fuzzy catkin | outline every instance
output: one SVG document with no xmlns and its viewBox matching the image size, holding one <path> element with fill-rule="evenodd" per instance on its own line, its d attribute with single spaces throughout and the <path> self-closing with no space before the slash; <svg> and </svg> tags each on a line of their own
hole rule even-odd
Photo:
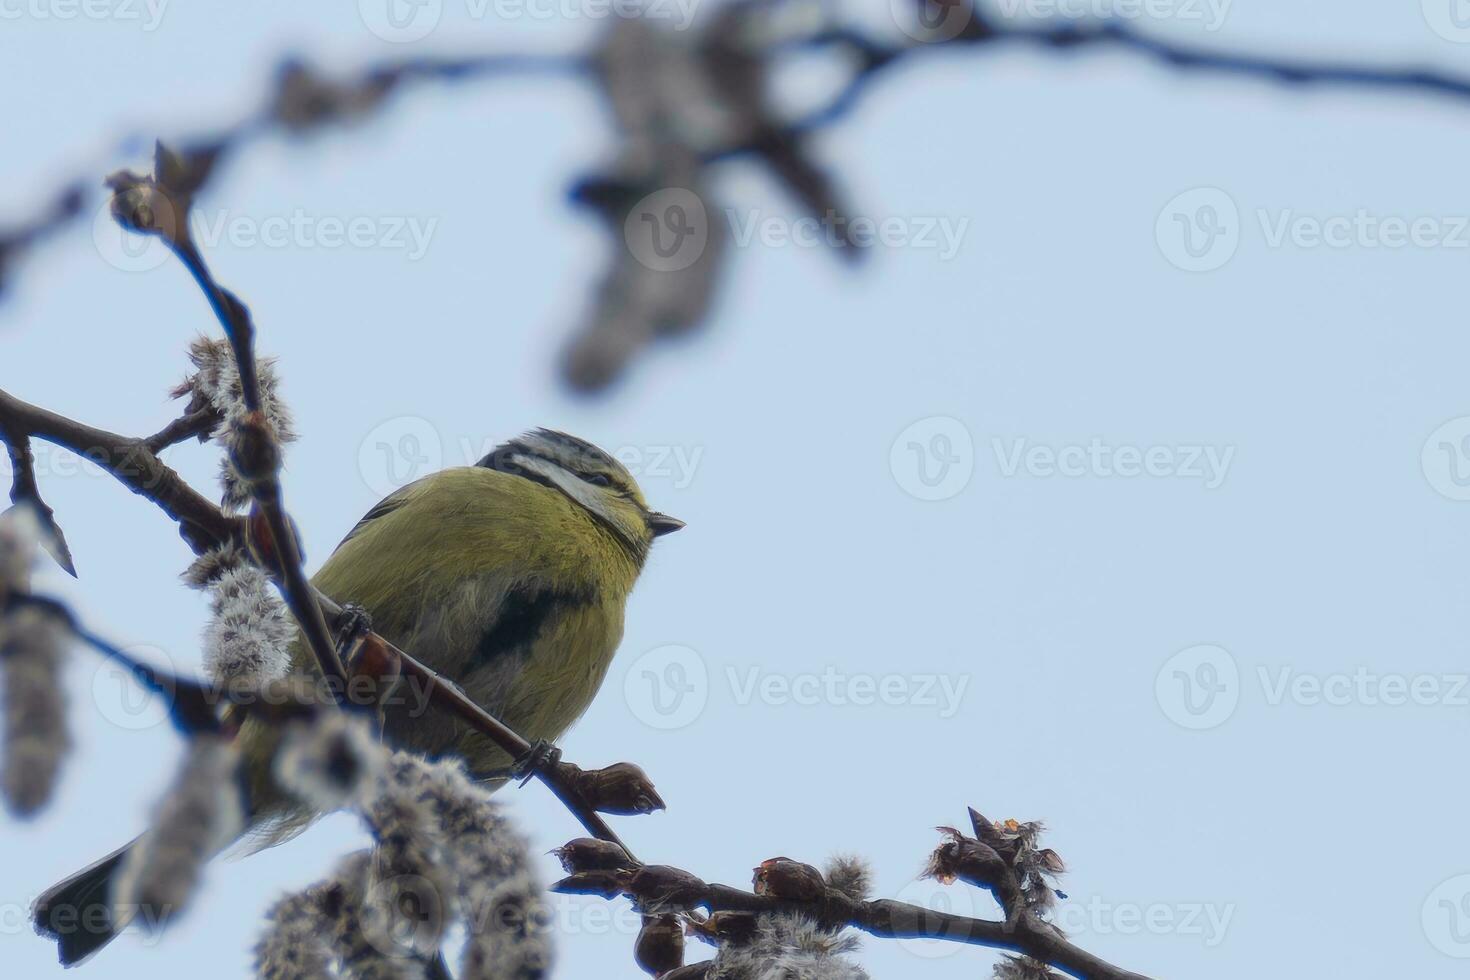
<svg viewBox="0 0 1470 980">
<path fill-rule="evenodd" d="M 204 636 L 204 666 L 211 679 L 221 686 L 253 690 L 288 673 L 291 665 L 290 646 L 296 635 L 289 613 L 262 570 L 253 565 L 239 564 L 225 569 L 210 585 L 212 615 Z"/>
<path fill-rule="evenodd" d="M 830 858 L 824 870 L 824 876 L 828 885 L 857 902 L 867 901 L 871 897 L 873 889 L 873 875 L 871 867 L 865 859 L 859 856 L 850 854 L 839 854 Z"/>
<path fill-rule="evenodd" d="M 373 860 L 372 851 L 362 851 L 348 857 L 339 867 L 336 877 L 346 898 L 341 904 L 333 921 L 332 936 L 333 951 L 342 976 L 356 980 L 424 980 L 423 964 L 414 956 L 408 955 L 393 942 L 383 943 L 373 929 L 365 928 L 364 915 L 367 905 L 367 893 L 371 887 L 370 870 Z"/>
<path fill-rule="evenodd" d="M 1046 852 L 1039 848 L 1040 839 L 1046 828 L 1041 821 L 1028 821 L 1005 827 L 1000 833 L 1017 843 L 1017 852 L 1014 862 L 1026 906 L 1034 912 L 1045 913 L 1054 907 L 1056 894 L 1054 884 L 1056 872 L 1049 868 L 1045 859 Z"/>
<path fill-rule="evenodd" d="M 439 839 L 433 816 L 417 798 L 389 791 L 379 794 L 364 807 L 364 816 L 378 844 L 370 866 L 361 918 L 364 930 L 378 946 L 423 956 L 437 954 L 454 901 L 456 878 Z"/>
<path fill-rule="evenodd" d="M 541 886 L 532 868 L 528 842 L 505 818 L 483 790 L 471 783 L 458 763 L 449 761 L 431 762 L 399 752 L 390 761 L 386 778 L 401 792 L 423 801 L 437 823 L 441 844 L 458 877 L 456 895 L 458 910 L 469 932 L 461 963 L 460 980 L 537 980 L 550 974 L 551 944 Z"/>
<path fill-rule="evenodd" d="M 1044 963 L 1030 957 L 1006 955 L 993 967 L 992 980 L 1062 980 L 1061 975 L 1052 970 Z"/>
<path fill-rule="evenodd" d="M 186 584 L 195 589 L 207 590 L 226 573 L 251 562 L 248 552 L 234 542 L 228 542 L 207 551 L 195 559 L 181 577 Z"/>
<path fill-rule="evenodd" d="M 255 969 L 257 980 L 327 980 L 334 977 L 349 980 L 424 980 L 424 963 L 418 958 L 379 943 L 369 929 L 364 928 L 363 914 L 373 856 L 369 850 L 348 855 L 335 868 L 331 877 L 277 903 L 268 914 L 268 928 L 255 949 Z"/>
<path fill-rule="evenodd" d="M 229 448 L 236 426 L 247 414 L 241 380 L 232 348 L 227 341 L 200 337 L 189 347 L 189 358 L 197 370 L 174 393 L 178 395 L 192 393 L 196 400 L 206 403 L 214 409 L 222 421 L 212 434 L 216 441 Z M 280 396 L 280 384 L 273 359 L 257 359 L 256 370 L 262 410 L 274 431 L 276 440 L 283 445 L 297 439 L 289 412 Z M 222 462 L 221 477 L 224 507 L 230 510 L 241 510 L 249 506 L 251 499 L 248 484 L 236 473 L 228 452 Z"/>
<path fill-rule="evenodd" d="M 41 524 L 34 510 L 29 505 L 16 505 L 0 514 L 0 599 L 8 592 L 27 592 L 30 587 L 30 574 L 38 558 L 42 532 Z"/>
<path fill-rule="evenodd" d="M 381 771 L 388 753 L 377 741 L 366 719 L 357 713 L 328 709 L 310 721 L 294 722 L 285 733 L 273 763 L 273 773 L 281 786 L 320 812 L 329 812 L 357 802 L 374 787 L 374 780 Z"/>
<path fill-rule="evenodd" d="M 533 872 L 528 844 L 455 761 L 434 762 L 403 752 L 390 753 L 374 741 L 364 719 L 333 711 L 309 723 L 297 723 L 285 734 L 273 768 L 281 785 L 319 809 L 355 806 L 373 833 L 377 846 L 343 861 L 332 879 L 279 905 L 257 950 L 257 976 L 264 980 L 297 980 L 301 970 L 325 961 L 354 980 L 419 980 L 430 957 L 436 956 L 448 922 L 458 919 L 468 927 L 459 980 L 538 980 L 548 975 L 552 951 L 541 887 Z M 314 901 L 317 894 L 329 923 L 316 916 L 310 935 L 285 920 Z"/>
<path fill-rule="evenodd" d="M 198 735 L 192 740 L 175 781 L 158 806 L 150 829 L 129 851 L 113 885 L 113 897 L 121 921 L 127 921 L 144 909 L 155 927 L 165 918 L 184 911 L 195 893 L 205 864 L 222 848 L 236 838 L 243 826 L 244 809 L 239 772 L 240 758 L 235 745 L 218 735 Z"/>
<path fill-rule="evenodd" d="M 786 980 L 869 980 L 866 971 L 845 956 L 859 948 L 858 938 L 850 934 L 832 934 L 801 914 L 776 913 L 761 916 L 754 941 L 747 945 L 725 945 L 720 948 L 711 967 L 710 980 L 765 980 L 774 976 Z"/>
<path fill-rule="evenodd" d="M 330 976 L 331 956 L 327 940 L 332 926 L 325 893 L 330 885 L 319 883 L 302 892 L 288 896 L 271 907 L 267 913 L 268 927 L 255 948 L 255 974 L 258 980 L 321 980 Z"/>
<path fill-rule="evenodd" d="M 51 800 L 63 761 L 72 745 L 66 722 L 66 706 L 61 675 L 69 640 L 68 628 L 56 615 L 41 609 L 22 607 L 0 618 L 0 682 L 3 692 L 4 755 L 0 765 L 0 783 L 9 812 L 20 819 L 35 815 Z"/>
</svg>

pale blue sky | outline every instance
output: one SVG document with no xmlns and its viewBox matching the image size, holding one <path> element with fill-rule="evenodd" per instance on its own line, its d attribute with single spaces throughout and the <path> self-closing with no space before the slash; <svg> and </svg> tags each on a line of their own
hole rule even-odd
<svg viewBox="0 0 1470 980">
<path fill-rule="evenodd" d="M 366 127 L 309 141 L 254 144 L 213 183 L 202 206 L 228 233 L 211 252 L 220 279 L 249 301 L 304 434 L 290 454 L 285 490 L 318 562 L 389 481 L 379 443 L 446 466 L 535 424 L 641 453 L 647 495 L 690 527 L 659 545 L 630 606 L 627 634 L 606 688 L 564 747 L 579 764 L 637 760 L 654 776 L 670 811 L 616 824 L 643 857 L 739 884 L 760 859 L 857 850 L 873 858 L 881 894 L 929 901 L 940 890 L 915 881 L 940 824 L 962 822 L 968 803 L 995 817 L 1042 818 L 1069 868 L 1063 917 L 1082 946 L 1150 976 L 1462 976 L 1470 938 L 1470 847 L 1464 835 L 1470 503 L 1464 502 L 1470 339 L 1463 327 L 1470 105 L 1390 93 L 1284 91 L 1252 81 L 1171 73 L 1126 56 L 1008 51 L 927 58 L 884 79 L 853 118 L 818 140 L 863 216 L 965 228 L 952 258 L 923 247 L 880 248 L 859 274 L 814 249 L 757 240 L 734 250 L 718 315 L 702 338 L 655 353 L 606 401 L 578 402 L 552 385 L 552 355 L 587 303 L 604 245 L 597 223 L 564 203 L 567 184 L 611 145 L 593 93 L 566 79 L 413 90 Z M 141 1 L 135 18 L 55 20 L 61 0 L 0 0 L 0 73 L 7 85 L 0 218 L 21 218 L 66 174 L 105 174 L 154 137 L 193 134 L 250 109 L 284 50 L 341 67 L 410 52 L 569 48 L 599 26 L 588 17 L 474 17 L 482 5 L 447 0 L 438 30 L 406 47 L 375 38 L 352 4 L 167 4 L 153 28 Z M 19 395 L 124 432 L 150 432 L 172 417 L 164 392 L 183 375 L 185 342 L 214 323 L 179 267 L 132 273 L 107 262 L 85 225 L 38 251 L 0 312 L 0 384 Z M 10 977 L 55 977 L 52 950 L 19 920 L 37 891 L 135 834 L 172 770 L 179 742 L 80 657 L 70 674 L 78 745 L 57 800 L 41 820 L 0 831 L 0 945 Z M 46 577 L 109 634 L 194 668 L 205 605 L 177 583 L 187 550 L 149 504 L 47 452 L 41 480 L 73 543 L 81 582 Z M 156 944 L 128 935 L 85 969 L 95 977 L 244 977 L 263 908 L 363 841 L 350 819 L 334 818 L 287 847 L 212 868 L 200 905 Z M 1448 4 L 1236 0 L 1215 33 L 1182 15 L 1148 28 L 1207 44 L 1470 70 Z M 561 901 L 560 977 L 634 976 L 630 916 L 594 899 Z M 861 954 L 876 978 L 973 978 L 989 971 L 990 951 L 871 940 Z M 543 852 L 580 832 L 550 795 L 535 787 L 502 796 Z M 764 176 L 736 165 L 717 184 L 739 221 L 788 213 Z M 423 249 L 329 246 L 331 219 L 429 228 Z M 693 693 L 660 715 L 648 684 L 674 664 Z M 278 246 L 249 240 L 249 230 L 296 217 L 307 231 Z M 214 455 L 190 445 L 170 461 L 208 487 Z M 992 915 L 990 899 L 948 889 L 954 907 Z M 1422 218 L 1416 245 L 1381 245 Z M 873 2 L 864 20 L 892 30 L 886 3 Z"/>
</svg>

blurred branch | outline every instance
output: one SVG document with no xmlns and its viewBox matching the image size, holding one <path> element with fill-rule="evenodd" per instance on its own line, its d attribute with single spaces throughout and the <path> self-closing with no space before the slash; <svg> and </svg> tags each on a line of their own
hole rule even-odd
<svg viewBox="0 0 1470 980">
<path fill-rule="evenodd" d="M 793 123 L 790 128 L 798 132 L 815 132 L 841 121 L 854 110 L 867 89 L 885 69 L 923 54 L 1008 44 L 1032 46 L 1057 54 L 1071 54 L 1093 49 L 1117 48 L 1181 71 L 1202 71 L 1253 78 L 1281 85 L 1387 89 L 1470 100 L 1470 79 L 1423 68 L 1374 66 L 1344 61 L 1280 58 L 1180 43 L 1140 31 L 1123 20 L 1063 21 L 1055 25 L 1025 26 L 983 13 L 969 0 L 913 0 L 912 7 L 919 22 L 938 23 L 933 40 L 893 44 L 882 42 L 858 30 L 841 26 L 825 27 L 806 36 L 784 40 L 781 46 L 790 50 L 837 49 L 851 53 L 856 66 L 847 82 L 829 102 Z M 747 147 L 728 147 L 721 156 L 742 153 Z"/>
<path fill-rule="evenodd" d="M 570 54 L 491 54 L 462 58 L 412 58 L 376 63 L 342 77 L 330 77 L 298 60 L 285 60 L 259 110 L 206 139 L 183 143 L 185 156 L 222 160 L 254 140 L 280 131 L 302 138 L 332 125 L 357 123 L 385 109 L 393 94 L 412 84 L 555 76 L 585 79 L 603 89 L 622 134 L 614 163 L 576 181 L 575 197 L 604 216 L 616 257 L 596 292 L 592 313 L 571 341 L 561 367 L 568 382 L 582 391 L 601 390 L 613 382 L 638 351 L 662 337 L 686 333 L 707 320 L 725 251 L 702 195 L 702 165 L 744 157 L 763 163 L 811 215 L 831 222 L 841 238 L 834 253 L 847 260 L 861 258 L 834 176 L 805 149 L 808 137 L 844 121 L 888 67 L 940 52 L 993 50 L 1001 45 L 1024 45 L 1061 55 L 1113 48 L 1177 70 L 1257 79 L 1280 85 L 1376 89 L 1470 101 L 1470 79 L 1424 68 L 1376 66 L 1346 61 L 1266 56 L 1183 43 L 1149 34 L 1121 20 L 1024 22 L 981 11 L 969 0 L 909 0 L 913 19 L 902 42 L 871 34 L 832 17 L 806 31 L 785 31 L 782 19 L 793 5 L 744 0 L 722 6 L 685 33 L 661 27 L 656 19 L 620 18 L 590 51 Z M 827 103 L 798 118 L 785 118 L 765 90 L 782 57 L 813 49 L 849 53 L 850 76 Z M 80 185 L 72 185 L 33 220 L 0 237 L 0 288 L 12 259 L 86 210 Z M 629 229 L 663 225 L 679 236 L 700 228 L 700 255 L 666 266 L 636 254 L 622 239 Z M 656 200 L 656 194 L 681 188 L 704 214 L 690 216 L 688 202 Z M 161 433 L 148 443 L 155 450 L 179 433 Z"/>
</svg>

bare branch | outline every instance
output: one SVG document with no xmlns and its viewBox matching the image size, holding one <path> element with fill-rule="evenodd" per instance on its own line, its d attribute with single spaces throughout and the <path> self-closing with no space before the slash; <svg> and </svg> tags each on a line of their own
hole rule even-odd
<svg viewBox="0 0 1470 980">
<path fill-rule="evenodd" d="M 56 521 L 54 512 L 42 498 L 35 471 L 35 461 L 29 434 L 13 431 L 0 420 L 0 439 L 5 442 L 14 479 L 9 499 L 16 505 L 26 504 L 32 507 L 43 526 L 42 544 L 57 563 L 73 577 L 77 576 L 73 558 L 63 532 Z"/>
</svg>

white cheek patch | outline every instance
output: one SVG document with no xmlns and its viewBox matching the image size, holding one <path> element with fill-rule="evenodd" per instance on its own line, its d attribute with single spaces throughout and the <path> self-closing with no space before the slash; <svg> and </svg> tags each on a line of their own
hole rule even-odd
<svg viewBox="0 0 1470 980">
<path fill-rule="evenodd" d="M 511 462 L 527 471 L 535 473 L 549 480 L 576 502 L 591 512 L 617 525 L 617 520 L 608 507 L 608 502 L 605 496 L 574 474 L 557 464 L 544 459 L 517 454 L 511 457 Z"/>
</svg>

